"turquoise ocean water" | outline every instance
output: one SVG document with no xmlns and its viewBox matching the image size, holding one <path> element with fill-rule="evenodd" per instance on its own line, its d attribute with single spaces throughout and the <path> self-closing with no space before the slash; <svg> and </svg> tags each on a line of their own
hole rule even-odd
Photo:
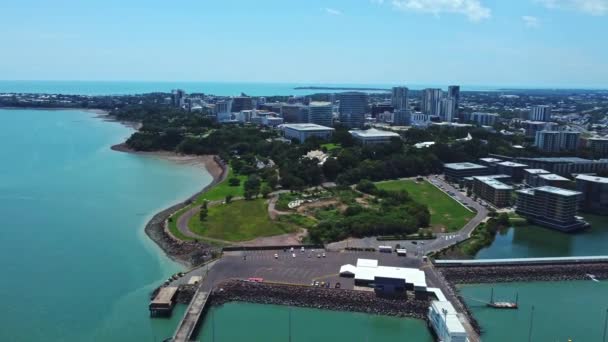
<svg viewBox="0 0 608 342">
<path fill-rule="evenodd" d="M 143 228 L 148 219 L 157 211 L 198 191 L 211 180 L 210 175 L 199 167 L 176 164 L 163 160 L 111 151 L 109 146 L 124 140 L 133 130 L 116 123 L 103 122 L 90 113 L 74 111 L 0 110 L 0 259 L 0 341 L 160 341 L 173 333 L 180 311 L 170 320 L 149 320 L 146 306 L 149 293 L 160 281 L 182 268 L 169 260 L 144 233 Z"/>
</svg>

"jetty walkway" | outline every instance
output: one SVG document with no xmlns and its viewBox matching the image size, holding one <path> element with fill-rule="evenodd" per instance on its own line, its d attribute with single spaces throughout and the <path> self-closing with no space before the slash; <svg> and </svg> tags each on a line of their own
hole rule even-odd
<svg viewBox="0 0 608 342">
<path fill-rule="evenodd" d="M 205 307 L 208 299 L 208 292 L 202 291 L 200 287 L 196 292 L 184 316 L 174 334 L 172 341 L 175 342 L 186 342 L 193 341 L 194 336 L 193 336 L 196 331 L 203 312 L 205 311 Z"/>
</svg>

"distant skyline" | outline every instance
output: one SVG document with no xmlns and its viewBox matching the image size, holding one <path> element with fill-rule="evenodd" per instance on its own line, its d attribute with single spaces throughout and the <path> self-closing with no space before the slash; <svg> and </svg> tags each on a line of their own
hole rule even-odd
<svg viewBox="0 0 608 342">
<path fill-rule="evenodd" d="M 309 0 L 305 1 L 267 0 L 180 1 L 140 0 L 120 1 L 22 0 L 0 5 L 0 43 L 4 48 L 0 57 L 0 79 L 7 80 L 161 81 L 272 82 L 308 84 L 428 84 L 492 85 L 510 87 L 608 88 L 608 46 L 604 41 L 608 33 L 608 0 Z"/>
</svg>

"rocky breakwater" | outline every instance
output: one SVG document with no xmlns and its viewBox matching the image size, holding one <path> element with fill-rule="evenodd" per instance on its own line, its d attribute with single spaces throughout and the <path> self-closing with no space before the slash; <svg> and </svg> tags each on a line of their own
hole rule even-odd
<svg viewBox="0 0 608 342">
<path fill-rule="evenodd" d="M 436 267 L 449 282 L 457 284 L 484 283 L 509 282 L 542 281 L 559 281 L 580 280 L 589 279 L 589 275 L 593 275 L 599 279 L 608 279 L 608 263 L 574 263 L 570 264 L 521 265 L 468 266 L 466 267 Z"/>
<path fill-rule="evenodd" d="M 246 302 L 260 304 L 282 305 L 338 311 L 345 311 L 421 319 L 426 320 L 426 313 L 430 304 L 429 301 L 416 299 L 412 297 L 397 299 L 379 298 L 373 292 L 323 288 L 308 286 L 299 286 L 249 282 L 232 280 L 217 285 L 210 298 L 210 305 L 221 305 L 228 302 Z"/>
<path fill-rule="evenodd" d="M 226 179 L 228 172 L 225 162 L 216 156 L 207 156 L 206 166 L 213 179 L 211 183 L 185 201 L 174 205 L 154 215 L 145 228 L 146 233 L 171 259 L 191 267 L 201 264 L 210 258 L 214 248 L 207 244 L 197 241 L 182 241 L 173 236 L 166 228 L 167 223 L 173 214 L 189 205 L 200 195 Z"/>
</svg>

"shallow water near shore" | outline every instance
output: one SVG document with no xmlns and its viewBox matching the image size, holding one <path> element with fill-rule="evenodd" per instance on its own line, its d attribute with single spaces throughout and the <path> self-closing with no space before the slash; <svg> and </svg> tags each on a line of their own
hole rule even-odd
<svg viewBox="0 0 608 342">
<path fill-rule="evenodd" d="M 602 341 L 608 303 L 608 281 L 594 282 L 590 280 L 580 281 L 509 283 L 473 285 L 464 285 L 459 287 L 467 305 L 470 309 L 484 331 L 481 338 L 486 342 L 499 342 L 528 341 L 532 311 L 534 305 L 534 316 L 532 320 L 532 341 L 567 342 L 569 338 L 574 342 L 589 342 Z M 489 301 L 492 287 L 494 291 L 494 300 L 499 301 L 514 301 L 516 294 L 519 294 L 519 310 L 499 310 L 486 307 L 482 301 Z"/>
<path fill-rule="evenodd" d="M 1 311 L 0 341 L 160 341 L 172 334 L 184 308 L 179 308 L 171 319 L 149 320 L 147 308 L 149 293 L 165 278 L 182 268 L 169 260 L 145 234 L 143 228 L 148 219 L 159 210 L 184 199 L 199 190 L 211 181 L 209 174 L 199 166 L 181 165 L 157 158 L 110 151 L 110 146 L 123 141 L 133 130 L 118 123 L 101 121 L 95 114 L 76 111 L 0 110 L 0 211 L 3 217 L 0 232 L 0 267 L 2 274 L 0 285 Z"/>
<path fill-rule="evenodd" d="M 475 257 L 476 259 L 548 257 L 589 256 L 608 255 L 608 216 L 587 215 L 583 217 L 591 224 L 591 228 L 577 233 L 569 234 L 533 225 L 514 227 L 498 233 L 492 245 L 479 251 Z"/>
<path fill-rule="evenodd" d="M 203 341 L 227 342 L 232 341 L 271 341 L 281 342 L 290 340 L 294 342 L 301 341 L 349 341 L 398 341 L 431 342 L 433 339 L 424 321 L 415 319 L 370 315 L 351 312 L 341 312 L 303 308 L 295 308 L 284 306 L 243 303 L 232 302 L 210 309 L 204 319 L 197 339 Z"/>
</svg>

